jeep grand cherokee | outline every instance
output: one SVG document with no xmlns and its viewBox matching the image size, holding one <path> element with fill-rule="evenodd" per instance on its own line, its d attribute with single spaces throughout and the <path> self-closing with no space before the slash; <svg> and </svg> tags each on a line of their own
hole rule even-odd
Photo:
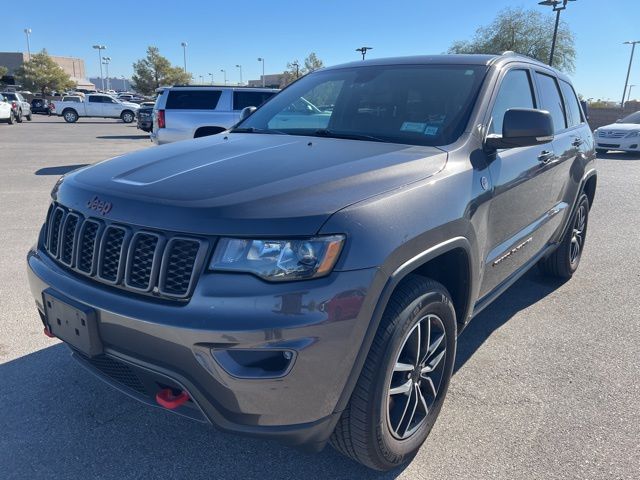
<svg viewBox="0 0 640 480">
<path fill-rule="evenodd" d="M 30 285 L 47 335 L 64 339 L 79 362 L 119 389 L 143 401 L 234 432 L 265 436 L 317 450 L 329 442 L 344 454 L 374 469 L 389 469 L 410 459 L 427 437 L 444 402 L 455 359 L 457 337 L 468 322 L 534 264 L 552 276 L 571 277 L 580 262 L 596 187 L 594 143 L 569 78 L 530 58 L 507 54 L 499 56 L 430 56 L 365 61 L 323 69 L 301 78 L 224 134 L 127 154 L 68 174 L 55 185 L 47 217 L 36 246 L 28 253 Z"/>
</svg>

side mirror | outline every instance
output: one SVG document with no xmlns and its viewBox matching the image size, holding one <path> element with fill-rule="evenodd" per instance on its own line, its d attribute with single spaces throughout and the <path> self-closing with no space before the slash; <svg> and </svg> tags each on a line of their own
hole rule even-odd
<svg viewBox="0 0 640 480">
<path fill-rule="evenodd" d="M 502 135 L 495 134 L 491 134 L 486 137 L 485 145 L 488 149 L 493 150 L 538 145 L 550 142 L 554 137 L 553 121 L 551 116 L 548 112 L 534 109 L 510 109 L 505 112 L 502 129 Z"/>
<path fill-rule="evenodd" d="M 240 121 L 244 120 L 245 119 L 255 112 L 258 109 L 254 106 L 248 106 L 250 107 L 245 107 L 241 112 L 240 117 Z"/>
</svg>

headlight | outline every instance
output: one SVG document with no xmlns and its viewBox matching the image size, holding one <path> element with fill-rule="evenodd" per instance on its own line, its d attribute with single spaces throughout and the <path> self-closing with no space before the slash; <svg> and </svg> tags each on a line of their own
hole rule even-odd
<svg viewBox="0 0 640 480">
<path fill-rule="evenodd" d="M 632 131 L 628 134 L 627 134 L 625 138 L 629 138 L 638 137 L 640 135 L 640 131 L 636 130 L 637 131 Z"/>
<path fill-rule="evenodd" d="M 308 239 L 274 240 L 268 239 L 257 240 L 230 238 L 223 238 L 218 242 L 212 259 L 209 268 L 215 271 L 239 272 L 250 273 L 269 281 L 285 281 L 317 278 L 330 274 L 338 258 L 345 238 L 342 234 Z"/>
</svg>

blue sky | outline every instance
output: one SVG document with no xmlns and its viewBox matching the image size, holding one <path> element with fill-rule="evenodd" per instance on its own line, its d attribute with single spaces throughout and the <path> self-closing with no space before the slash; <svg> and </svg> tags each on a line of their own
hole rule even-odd
<svg viewBox="0 0 640 480">
<path fill-rule="evenodd" d="M 243 80 L 258 78 L 262 69 L 256 57 L 265 57 L 266 73 L 282 71 L 290 60 L 303 58 L 314 50 L 327 66 L 359 58 L 354 48 L 364 45 L 375 47 L 367 56 L 376 57 L 443 53 L 454 40 L 470 38 L 478 26 L 489 23 L 501 9 L 507 6 L 521 6 L 539 9 L 551 16 L 550 8 L 538 6 L 536 0 L 398 0 L 394 2 L 378 0 L 330 0 L 222 1 L 82 2 L 82 7 L 76 2 L 34 0 L 28 3 L 29 8 L 11 8 L 11 18 L 0 30 L 0 51 L 26 51 L 24 28 L 31 27 L 31 50 L 46 48 L 53 55 L 76 56 L 85 59 L 88 76 L 99 76 L 97 52 L 90 47 L 98 42 L 108 47 L 106 54 L 112 58 L 110 72 L 111 76 L 132 75 L 132 62 L 144 56 L 147 45 L 156 45 L 174 64 L 182 65 L 182 41 L 188 42 L 187 65 L 197 80 L 211 72 L 218 83 L 222 81 L 221 69 L 226 69 L 229 81 L 238 82 L 237 64 L 243 65 Z M 640 0 L 578 0 L 570 3 L 561 16 L 574 30 L 578 54 L 574 79 L 577 89 L 586 97 L 620 99 L 631 46 L 621 44 L 626 40 L 640 40 Z M 640 45 L 630 79 L 640 99 Z"/>
</svg>

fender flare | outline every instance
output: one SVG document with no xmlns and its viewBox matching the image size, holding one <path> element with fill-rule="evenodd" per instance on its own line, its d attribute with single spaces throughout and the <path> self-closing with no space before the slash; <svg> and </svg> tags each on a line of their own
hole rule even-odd
<svg viewBox="0 0 640 480">
<path fill-rule="evenodd" d="M 364 336 L 350 374 L 334 409 L 334 413 L 342 412 L 346 407 L 354 389 L 367 357 L 389 300 L 397 285 L 409 274 L 429 261 L 443 254 L 458 248 L 464 249 L 469 259 L 470 285 L 465 312 L 465 321 L 469 316 L 472 310 L 472 296 L 474 279 L 477 275 L 474 265 L 471 244 L 465 237 L 457 236 L 435 245 L 417 255 L 408 259 L 395 269 L 387 279 L 374 307 L 372 316 Z"/>
</svg>

